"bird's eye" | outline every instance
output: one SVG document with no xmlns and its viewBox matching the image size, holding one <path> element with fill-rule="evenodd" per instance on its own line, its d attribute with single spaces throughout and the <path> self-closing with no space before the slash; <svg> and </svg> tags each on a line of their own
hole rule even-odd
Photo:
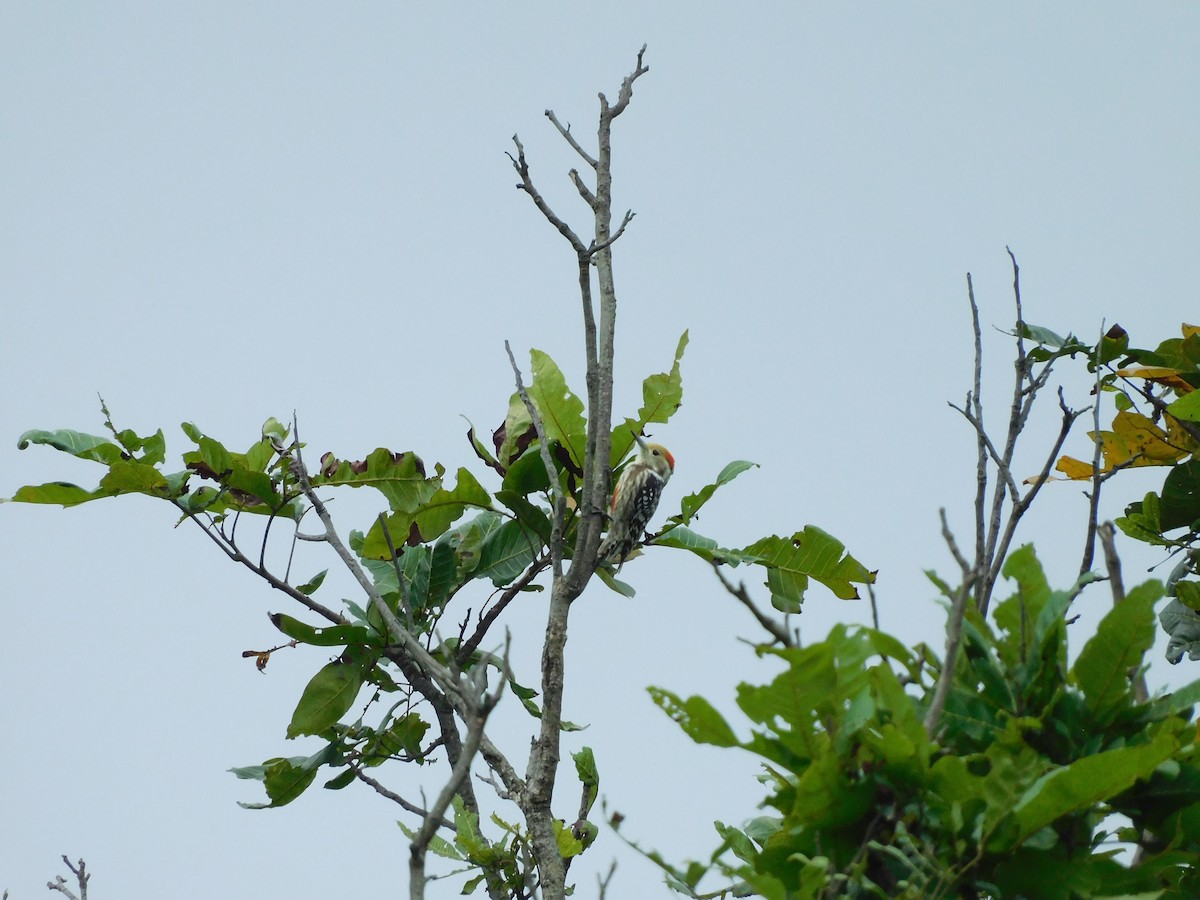
<svg viewBox="0 0 1200 900">
<path fill-rule="evenodd" d="M 652 452 L 654 456 L 659 456 L 660 454 L 658 450 L 657 450 L 652 451 Z"/>
</svg>

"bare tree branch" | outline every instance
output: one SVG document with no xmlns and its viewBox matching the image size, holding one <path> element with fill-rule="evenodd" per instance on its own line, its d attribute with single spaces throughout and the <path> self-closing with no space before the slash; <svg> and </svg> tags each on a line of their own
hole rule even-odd
<svg viewBox="0 0 1200 900">
<path fill-rule="evenodd" d="M 505 589 L 499 601 L 489 609 L 487 613 L 481 615 L 479 623 L 472 636 L 462 643 L 456 655 L 459 666 L 464 665 L 466 661 L 478 647 L 496 619 L 513 599 L 519 595 L 546 567 L 548 560 L 543 556 L 534 560 L 523 574 Z"/>
<path fill-rule="evenodd" d="M 67 886 L 67 880 L 62 876 L 55 876 L 55 880 L 47 883 L 47 888 L 52 892 L 60 892 L 72 900 L 87 900 L 88 894 L 87 888 L 91 875 L 86 872 L 86 865 L 84 860 L 80 858 L 77 865 L 73 865 L 64 853 L 61 858 L 67 867 L 75 877 L 79 892 L 77 896 Z"/>
<path fill-rule="evenodd" d="M 525 156 L 523 146 L 518 136 L 514 135 L 512 139 L 517 149 L 517 157 L 507 154 L 521 180 L 517 185 L 518 189 L 524 190 L 533 200 L 540 212 L 571 244 L 578 254 L 586 252 L 586 248 L 581 240 L 564 220 L 554 213 L 533 183 Z"/>
<path fill-rule="evenodd" d="M 930 737 L 935 738 L 956 667 L 967 603 L 974 583 L 978 576 L 978 570 L 970 564 L 962 554 L 950 529 L 944 508 L 939 511 L 942 525 L 942 534 L 952 555 L 960 567 L 962 580 L 955 596 L 947 629 L 946 645 L 942 667 L 924 723 Z"/>
<path fill-rule="evenodd" d="M 503 693 L 508 672 L 508 642 L 506 641 L 501 677 L 494 691 L 487 692 L 485 682 L 487 666 L 479 666 L 472 670 L 472 684 L 479 692 L 479 699 L 471 704 L 471 715 L 466 719 L 467 731 L 461 755 L 452 768 L 451 774 L 434 803 L 429 809 L 410 845 L 410 900 L 423 900 L 426 880 L 425 863 L 428 848 L 437 830 L 444 821 L 444 815 L 468 778 L 471 766 L 482 744 L 487 720 Z"/>
<path fill-rule="evenodd" d="M 569 240 L 576 252 L 584 322 L 588 411 L 580 517 L 571 564 L 564 574 L 552 549 L 553 580 L 541 662 L 542 714 L 539 732 L 531 747 L 524 793 L 521 800 L 540 877 L 541 888 L 548 900 L 560 900 L 565 894 L 566 865 L 559 852 L 551 803 L 560 755 L 562 702 L 565 672 L 564 657 L 570 604 L 580 595 L 594 574 L 611 478 L 612 367 L 616 313 L 616 295 L 610 246 L 633 217 L 630 212 L 614 235 L 611 225 L 612 191 L 611 154 L 611 122 L 629 105 L 634 81 L 648 70 L 643 64 L 644 47 L 639 51 L 635 71 L 623 80 L 617 103 L 611 107 L 601 93 L 595 191 L 588 191 L 576 173 L 571 177 L 594 214 L 593 240 L 587 245 L 551 211 L 533 185 L 519 140 L 514 165 L 522 181 L 518 186 L 529 194 L 542 214 Z M 600 321 L 597 329 L 591 290 L 591 266 L 595 266 L 600 297 Z M 556 501 L 554 534 L 563 534 L 566 510 Z"/>
<path fill-rule="evenodd" d="M 720 564 L 714 561 L 712 565 L 713 570 L 723 586 L 728 592 L 746 607 L 765 630 L 769 632 L 774 639 L 785 647 L 795 646 L 795 642 L 785 627 L 760 610 L 749 595 L 743 581 L 736 586 L 725 577 L 720 568 Z"/>
<path fill-rule="evenodd" d="M 547 109 L 544 114 L 551 122 L 568 143 L 580 156 L 586 162 L 594 169 L 598 167 L 598 162 L 580 146 L 571 133 L 569 123 L 565 128 L 558 120 L 553 110 Z"/>
<path fill-rule="evenodd" d="M 1093 389 L 1094 401 L 1092 405 L 1093 421 L 1093 441 L 1092 488 L 1089 497 L 1089 510 L 1084 550 L 1080 570 L 1080 575 L 1090 570 L 1093 562 L 1098 523 L 1100 493 L 1104 479 L 1101 472 L 1101 464 L 1103 443 L 1100 424 L 1101 368 L 1099 355 L 1106 329 L 1101 321 L 1101 338 L 1097 343 L 1093 362 L 1095 366 L 1095 377 Z"/>
<path fill-rule="evenodd" d="M 1026 327 L 1023 317 L 1018 265 L 1014 254 L 1008 249 L 1013 271 L 1013 287 L 1016 318 L 1013 334 L 1015 338 L 1014 382 L 1004 446 L 998 449 L 986 429 L 980 396 L 982 385 L 982 346 L 978 307 L 974 295 L 971 275 L 967 277 L 969 302 L 975 339 L 975 351 L 972 386 L 963 407 L 950 403 L 971 425 L 976 434 L 975 560 L 971 582 L 976 608 L 985 616 L 1006 555 L 1021 519 L 1045 482 L 1076 419 L 1087 410 L 1075 411 L 1067 407 L 1061 386 L 1057 394 L 1062 415 L 1060 432 L 1038 476 L 1031 480 L 1030 488 L 1023 496 L 1012 469 L 1016 445 L 1041 390 L 1047 385 L 1054 360 L 1048 361 L 1036 371 L 1025 349 L 1024 338 Z M 996 477 L 989 510 L 986 498 L 989 478 L 989 463 L 996 468 Z"/>
<path fill-rule="evenodd" d="M 371 776 L 367 775 L 361 768 L 355 766 L 353 770 L 356 778 L 373 788 L 377 793 L 400 806 L 407 811 L 420 816 L 424 819 L 429 819 L 430 815 L 427 810 L 405 799 L 387 788 Z M 443 818 L 439 826 L 452 832 L 456 830 L 453 822 L 447 819 Z"/>
</svg>

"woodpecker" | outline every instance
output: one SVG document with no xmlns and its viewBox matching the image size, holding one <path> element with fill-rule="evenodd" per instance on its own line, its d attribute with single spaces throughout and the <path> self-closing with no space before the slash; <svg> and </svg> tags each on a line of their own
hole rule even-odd
<svg viewBox="0 0 1200 900">
<path fill-rule="evenodd" d="M 609 531 L 599 548 L 599 561 L 614 560 L 621 564 L 639 541 L 656 509 L 664 487 L 674 471 L 675 461 L 670 452 L 659 444 L 647 444 L 639 435 L 633 435 L 637 445 L 637 457 L 627 465 L 618 481 L 612 497 Z"/>
</svg>

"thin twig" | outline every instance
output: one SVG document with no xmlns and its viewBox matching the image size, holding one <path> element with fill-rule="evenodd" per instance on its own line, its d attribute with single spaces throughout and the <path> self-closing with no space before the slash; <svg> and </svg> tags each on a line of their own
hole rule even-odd
<svg viewBox="0 0 1200 900">
<path fill-rule="evenodd" d="M 982 427 L 983 415 L 981 395 L 982 391 L 982 339 L 978 306 L 974 294 L 971 274 L 967 273 L 968 298 L 971 312 L 974 341 L 974 363 L 972 389 L 967 398 L 973 412 L 972 424 L 979 423 L 976 427 L 977 449 L 975 514 L 976 560 L 985 559 L 986 545 L 985 507 L 988 481 L 987 454 L 987 439 Z M 977 588 L 975 600 L 977 608 L 982 604 L 982 597 Z"/>
<path fill-rule="evenodd" d="M 502 675 L 496 688 L 490 693 L 482 688 L 487 666 L 480 666 L 474 670 L 472 680 L 481 693 L 478 703 L 472 703 L 473 713 L 467 721 L 467 732 L 460 757 L 454 765 L 450 776 L 427 813 L 410 845 L 410 897 L 414 900 L 423 900 L 425 881 L 425 861 L 427 849 L 451 804 L 468 778 L 470 767 L 481 747 L 488 718 L 503 694 L 508 673 L 508 642 L 506 641 Z"/>
<path fill-rule="evenodd" d="M 770 633 L 774 639 L 787 648 L 795 645 L 792 638 L 784 627 L 760 610 L 750 597 L 743 582 L 735 586 L 725 577 L 720 568 L 720 563 L 713 561 L 712 566 L 714 572 L 727 592 L 741 602 L 752 614 L 762 627 Z"/>
<path fill-rule="evenodd" d="M 462 643 L 456 655 L 459 665 L 463 665 L 480 644 L 495 620 L 513 599 L 517 597 L 546 567 L 549 558 L 542 556 L 534 559 L 527 570 L 515 581 L 507 587 L 499 600 L 482 616 L 476 629 L 470 637 Z"/>
<path fill-rule="evenodd" d="M 424 819 L 429 818 L 429 812 L 420 806 L 410 802 L 387 788 L 371 776 L 367 775 L 361 768 L 354 767 L 353 771 L 356 778 L 373 788 L 377 793 L 400 806 L 409 812 L 420 816 Z M 448 819 L 443 818 L 439 824 L 440 827 L 452 831 L 456 830 L 453 822 Z"/>
<path fill-rule="evenodd" d="M 594 169 L 598 166 L 598 162 L 580 146 L 571 133 L 569 124 L 565 127 L 561 124 L 552 110 L 546 109 L 544 114 L 553 124 L 560 134 L 577 153 Z"/>
<path fill-rule="evenodd" d="M 608 887 L 614 876 L 618 865 L 615 859 L 611 862 L 606 874 L 602 877 L 598 874 L 596 875 L 599 892 L 598 895 L 598 900 L 606 900 Z"/>
<path fill-rule="evenodd" d="M 1095 367 L 1095 377 L 1093 389 L 1094 401 L 1092 406 L 1093 418 L 1093 440 L 1092 489 L 1089 496 L 1089 509 L 1084 551 L 1080 569 L 1080 575 L 1090 570 L 1093 564 L 1098 522 L 1100 493 L 1104 479 L 1100 470 L 1103 444 L 1100 419 L 1102 371 L 1100 360 L 1100 352 L 1106 330 L 1102 319 L 1100 331 L 1101 337 L 1097 343 L 1093 363 Z"/>
<path fill-rule="evenodd" d="M 516 134 L 512 139 L 517 149 L 517 157 L 507 154 L 521 181 L 517 185 L 518 189 L 524 190 L 533 200 L 539 210 L 571 244 L 577 253 L 586 253 L 587 248 L 566 222 L 554 213 L 532 182 L 528 164 L 525 158 L 523 145 Z"/>
<path fill-rule="evenodd" d="M 377 519 L 383 534 L 389 550 L 389 554 L 397 580 L 401 603 L 405 614 L 406 624 L 409 631 L 414 630 L 414 619 L 409 597 L 407 581 L 401 568 L 399 558 L 384 514 L 380 512 Z"/>
<path fill-rule="evenodd" d="M 594 255 L 611 247 L 622 235 L 636 214 L 631 210 L 627 210 L 617 230 L 610 236 L 606 239 L 598 243 L 594 241 L 592 246 L 589 249 L 589 254 Z"/>
<path fill-rule="evenodd" d="M 172 500 L 174 504 L 184 516 L 198 526 L 206 536 L 232 560 L 244 566 L 264 580 L 273 588 L 286 594 L 292 599 L 334 624 L 346 622 L 345 617 L 299 591 L 294 586 L 279 578 L 268 570 L 255 564 L 253 560 L 245 556 L 236 545 L 231 544 L 228 539 L 221 535 L 219 529 L 202 521 L 196 512 L 189 509 L 177 500 Z"/>
<path fill-rule="evenodd" d="M 942 525 L 942 535 L 961 570 L 962 580 L 954 600 L 947 628 L 946 646 L 942 667 L 925 720 L 926 731 L 932 739 L 936 734 L 941 716 L 946 703 L 956 667 L 967 603 L 975 580 L 978 576 L 978 570 L 970 565 L 962 554 L 950 529 L 944 508 L 939 511 Z"/>
<path fill-rule="evenodd" d="M 555 578 L 562 578 L 563 536 L 566 508 L 566 503 L 559 477 L 552 458 L 548 438 L 542 419 L 523 382 L 522 374 L 508 341 L 504 344 L 513 370 L 518 393 L 526 408 L 536 432 L 539 442 L 539 452 L 546 471 L 554 507 L 550 545 L 551 563 Z"/>
</svg>

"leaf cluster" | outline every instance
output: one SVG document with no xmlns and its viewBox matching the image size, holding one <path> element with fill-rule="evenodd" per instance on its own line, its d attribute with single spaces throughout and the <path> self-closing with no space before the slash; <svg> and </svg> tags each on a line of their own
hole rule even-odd
<svg viewBox="0 0 1200 900">
<path fill-rule="evenodd" d="M 1128 468 L 1157 467 L 1168 469 L 1161 487 L 1128 504 L 1115 523 L 1128 537 L 1184 554 L 1168 583 L 1168 593 L 1174 598 L 1159 616 L 1172 638 L 1167 659 L 1176 664 L 1186 651 L 1194 660 L 1200 657 L 1200 580 L 1193 578 L 1200 542 L 1200 389 L 1200 326 L 1183 324 L 1180 337 L 1164 340 L 1151 350 L 1131 347 L 1128 333 L 1116 325 L 1093 347 L 1071 339 L 1046 338 L 1061 351 L 1083 353 L 1096 377 L 1096 395 L 1112 397 L 1114 413 L 1109 427 L 1089 432 L 1096 449 L 1092 463 L 1063 455 L 1055 466 L 1069 480 L 1092 480 L 1096 492 L 1105 480 Z"/>
<path fill-rule="evenodd" d="M 304 645 L 330 652 L 303 689 L 286 730 L 286 738 L 316 737 L 322 742 L 315 752 L 233 769 L 235 776 L 263 783 L 267 799 L 248 808 L 278 807 L 290 803 L 320 779 L 326 789 L 339 790 L 360 779 L 380 788 L 372 773 L 386 762 L 430 765 L 448 741 L 458 740 L 439 719 L 426 676 L 394 642 L 387 619 L 397 622 L 449 671 L 501 680 L 532 716 L 541 717 L 537 691 L 517 683 L 488 631 L 507 604 L 524 594 L 541 590 L 536 578 L 550 567 L 554 491 L 565 497 L 564 556 L 572 557 L 579 527 L 586 428 L 585 407 L 548 354 L 533 350 L 529 396 L 543 429 L 552 466 L 548 471 L 530 410 L 517 391 L 487 445 L 471 426 L 466 437 L 475 454 L 500 480 L 490 492 L 470 469 L 430 466 L 415 452 L 378 448 L 357 460 L 325 452 L 310 472 L 297 434 L 274 418 L 264 424 L 260 438 L 240 453 L 188 422 L 181 429 L 192 444 L 179 471 L 166 471 L 166 443 L 161 429 L 148 436 L 116 428 L 102 405 L 108 435 L 32 429 L 21 436 L 20 447 L 43 444 L 106 469 L 94 490 L 63 482 L 21 487 L 12 501 L 69 506 L 129 494 L 147 495 L 171 503 L 181 518 L 200 527 L 224 553 L 297 601 L 311 617 L 272 612 L 269 620 L 289 641 L 272 650 L 246 652 L 263 671 L 276 651 Z M 776 610 L 796 613 L 813 579 L 843 598 L 858 597 L 856 586 L 875 579 L 837 539 L 813 525 L 787 536 L 767 536 L 741 549 L 729 549 L 693 530 L 694 521 L 716 491 L 756 465 L 735 460 L 714 481 L 683 497 L 679 511 L 646 544 L 687 551 L 711 564 L 761 566 Z M 302 530 L 314 517 L 314 493 L 369 488 L 381 498 L 382 510 L 368 528 L 350 533 L 348 545 L 356 566 L 384 607 L 362 599 L 322 600 L 328 569 L 297 579 L 292 570 L 307 558 L 296 553 L 302 542 L 328 539 Z M 530 863 L 529 835 L 518 826 L 494 817 L 499 834 L 493 841 L 479 837 L 479 810 L 459 797 L 453 810 L 454 839 L 429 844 L 431 850 L 487 875 L 490 892 L 526 877 Z M 612 460 L 617 467 L 649 426 L 666 424 L 682 402 L 681 362 L 689 336 L 680 337 L 670 369 L 644 379 L 642 407 L 612 430 Z M 575 826 L 559 835 L 564 859 L 581 852 L 596 834 L 584 810 Z M 456 595 L 475 584 L 491 594 L 472 619 L 471 609 L 450 620 Z M 275 571 L 268 564 L 271 540 L 290 541 L 286 570 Z M 598 776 L 589 752 L 579 775 L 594 802 Z M 604 563 L 598 573 L 608 586 L 630 597 L 635 592 Z M 580 727 L 563 720 L 562 731 Z"/>
<path fill-rule="evenodd" d="M 1131 896 L 1185 898 L 1200 895 L 1200 764 L 1191 707 L 1200 694 L 1200 681 L 1167 697 L 1141 702 L 1130 684 L 1153 640 L 1153 606 L 1164 590 L 1158 582 L 1143 583 L 1108 613 L 1069 667 L 1064 613 L 1076 591 L 1051 591 L 1031 546 L 1012 553 L 1003 570 L 1015 592 L 996 607 L 992 626 L 971 610 L 939 732 L 928 735 L 924 720 L 942 662 L 925 646 L 910 650 L 886 632 L 837 625 L 824 640 L 807 647 L 766 650 L 786 666 L 769 684 L 739 684 L 736 703 L 751 725 L 743 739 L 703 697 L 682 698 L 659 687 L 650 691 L 655 702 L 696 742 L 744 749 L 763 760 L 767 813 L 741 828 L 716 823 L 723 844 L 708 862 L 675 867 L 654 856 L 678 891 L 697 898 L 700 879 L 714 870 L 731 881 L 730 892 L 784 900 L 824 897 L 936 898 L 940 897 L 1069 898 Z M 1129 847 L 1137 844 L 1137 857 L 1129 864 Z M 955 592 L 932 576 L 949 597 Z"/>
</svg>

